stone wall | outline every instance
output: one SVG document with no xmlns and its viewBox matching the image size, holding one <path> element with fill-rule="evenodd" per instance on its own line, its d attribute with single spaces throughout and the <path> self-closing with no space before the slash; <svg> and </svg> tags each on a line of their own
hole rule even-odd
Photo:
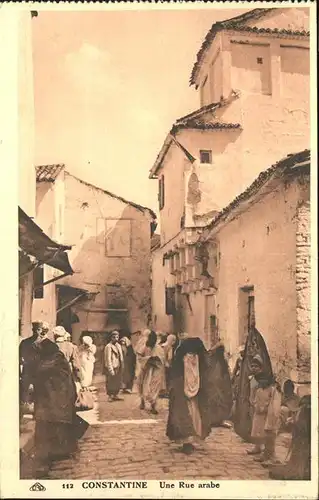
<svg viewBox="0 0 319 500">
<path fill-rule="evenodd" d="M 311 339 L 311 289 L 310 248 L 310 205 L 309 201 L 302 201 L 298 207 L 297 211 L 296 246 L 296 280 L 297 302 L 297 352 L 298 382 L 303 383 L 310 383 Z"/>
</svg>

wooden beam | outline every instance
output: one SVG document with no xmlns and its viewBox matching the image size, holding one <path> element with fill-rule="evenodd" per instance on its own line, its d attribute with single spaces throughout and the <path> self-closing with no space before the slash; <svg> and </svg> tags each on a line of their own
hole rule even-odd
<svg viewBox="0 0 319 500">
<path fill-rule="evenodd" d="M 44 287 L 46 285 L 52 283 L 69 275 L 68 273 L 64 273 L 64 274 L 53 278 L 34 288 L 34 290 L 40 289 Z"/>
</svg>

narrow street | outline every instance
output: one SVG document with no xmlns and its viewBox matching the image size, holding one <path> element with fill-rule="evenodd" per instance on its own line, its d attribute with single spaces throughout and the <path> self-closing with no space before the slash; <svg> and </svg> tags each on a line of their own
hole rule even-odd
<svg viewBox="0 0 319 500">
<path fill-rule="evenodd" d="M 105 392 L 104 379 L 100 378 L 94 381 L 94 385 L 97 389 L 97 399 L 95 409 L 80 415 L 90 422 L 90 427 L 79 443 L 79 450 L 74 458 L 54 463 L 50 473 L 50 479 L 129 479 L 196 479 L 255 480 L 268 479 L 268 471 L 246 454 L 247 445 L 230 429 L 222 428 L 214 429 L 206 442 L 205 449 L 197 451 L 192 456 L 186 456 L 178 451 L 178 446 L 167 439 L 165 434 L 168 406 L 167 400 L 159 400 L 159 415 L 152 415 L 145 411 L 140 410 L 137 394 L 124 395 L 124 401 L 109 403 Z"/>
</svg>

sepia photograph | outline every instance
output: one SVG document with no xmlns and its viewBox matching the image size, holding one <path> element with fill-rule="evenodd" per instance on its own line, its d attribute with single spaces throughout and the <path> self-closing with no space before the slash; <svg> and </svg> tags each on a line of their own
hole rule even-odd
<svg viewBox="0 0 319 500">
<path fill-rule="evenodd" d="M 317 498 L 314 486 L 318 481 L 317 440 L 317 351 L 316 298 L 314 274 L 317 264 L 313 183 L 316 178 L 316 122 L 314 47 L 316 6 L 308 2 L 207 2 L 168 3 L 96 4 L 4 3 L 0 9 L 1 63 L 4 125 L 0 129 L 0 150 L 15 152 L 4 161 L 3 195 L 4 207 L 13 269 L 5 275 L 5 286 L 14 303 L 2 316 L 6 348 L 1 355 L 4 375 L 0 405 L 16 408 L 2 430 L 18 447 L 12 459 L 2 446 L 0 487 L 10 477 L 3 471 L 17 468 L 15 484 L 6 485 L 0 498 L 68 497 L 133 498 L 227 498 L 244 498 L 300 498 Z M 253 495 L 235 487 L 236 481 L 252 485 Z M 7 116 L 16 121 L 14 126 L 4 124 Z"/>
</svg>

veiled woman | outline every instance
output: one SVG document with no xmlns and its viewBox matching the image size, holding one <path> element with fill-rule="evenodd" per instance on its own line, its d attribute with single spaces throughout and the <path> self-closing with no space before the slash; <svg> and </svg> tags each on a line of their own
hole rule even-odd
<svg viewBox="0 0 319 500">
<path fill-rule="evenodd" d="M 152 414 L 158 414 L 156 407 L 156 403 L 161 389 L 163 386 L 163 380 L 165 376 L 165 357 L 163 349 L 159 344 L 157 336 L 155 332 L 151 331 L 148 336 L 144 349 L 140 351 L 140 355 L 143 359 L 143 363 L 141 368 L 141 372 L 139 378 L 139 391 L 141 399 L 140 409 L 145 409 L 146 402 L 150 404 Z"/>
<path fill-rule="evenodd" d="M 166 339 L 161 345 L 164 351 L 165 359 L 165 377 L 163 381 L 163 391 L 164 397 L 167 397 L 169 392 L 169 387 L 170 373 L 173 357 L 174 347 L 176 343 L 177 339 L 175 335 L 171 334 L 169 334 Z"/>
<path fill-rule="evenodd" d="M 65 357 L 56 344 L 45 338 L 38 346 L 39 358 L 35 363 L 32 369 L 34 390 L 35 420 L 36 477 L 41 477 L 45 476 L 51 461 L 69 456 L 76 450 L 76 439 L 80 437 L 78 425 L 83 423 L 82 419 L 77 418 L 75 410 L 76 390 L 69 364 Z"/>
<path fill-rule="evenodd" d="M 182 444 L 182 452 L 189 454 L 195 450 L 194 443 L 202 443 L 209 434 L 212 427 L 227 417 L 232 405 L 230 378 L 226 361 L 223 356 L 223 346 L 218 347 L 214 353 L 208 353 L 200 338 L 189 338 L 185 332 L 179 336 L 179 343 L 176 349 L 171 369 L 169 401 L 169 414 L 166 434 L 170 440 Z"/>
<path fill-rule="evenodd" d="M 82 340 L 82 344 L 80 346 L 78 350 L 81 369 L 80 368 L 81 376 L 81 383 L 82 387 L 88 387 L 92 386 L 93 374 L 95 361 L 96 347 L 94 343 L 93 344 L 93 339 L 89 336 L 83 336 Z"/>
</svg>

